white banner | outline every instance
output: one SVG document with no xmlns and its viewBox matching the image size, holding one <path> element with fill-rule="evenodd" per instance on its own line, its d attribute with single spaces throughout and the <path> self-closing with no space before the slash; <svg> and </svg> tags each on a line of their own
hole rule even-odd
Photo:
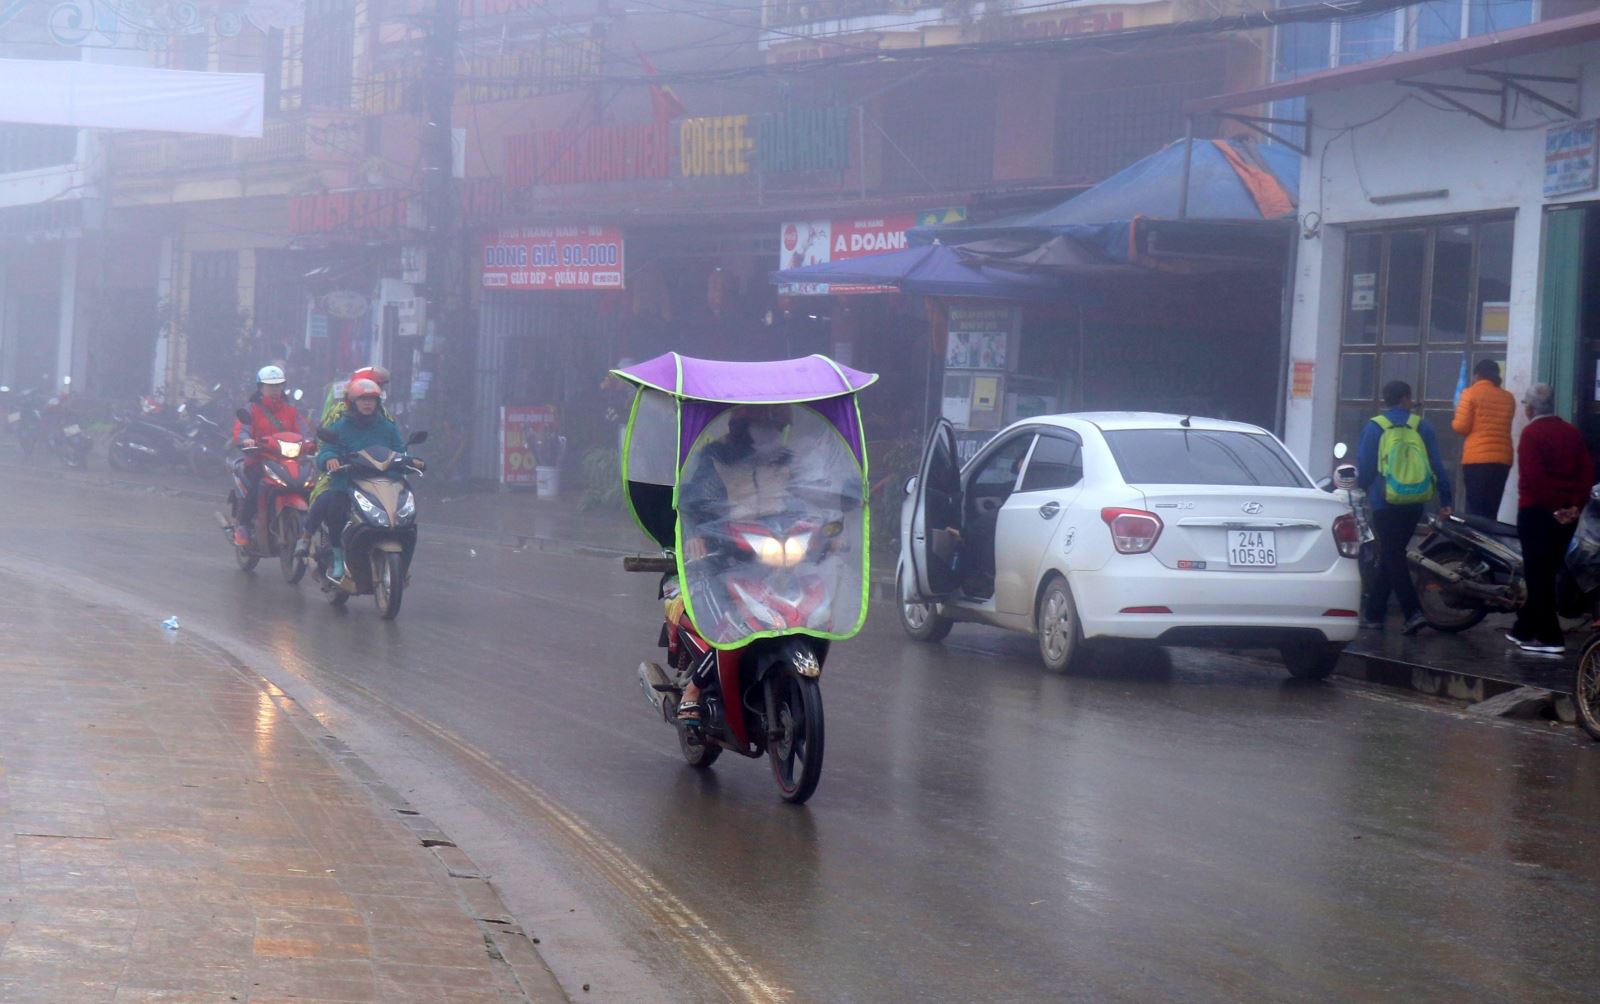
<svg viewBox="0 0 1600 1004">
<path fill-rule="evenodd" d="M 0 59 L 0 121 L 51 125 L 261 137 L 263 125 L 264 79 L 260 73 L 217 73 L 77 62 Z"/>
</svg>

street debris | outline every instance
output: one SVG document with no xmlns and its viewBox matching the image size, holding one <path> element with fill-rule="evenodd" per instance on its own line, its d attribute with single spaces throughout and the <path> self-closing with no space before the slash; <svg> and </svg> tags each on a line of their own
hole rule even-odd
<svg viewBox="0 0 1600 1004">
<path fill-rule="evenodd" d="M 174 615 L 161 622 L 161 626 L 168 631 L 176 631 L 180 629 L 179 618 Z"/>
</svg>

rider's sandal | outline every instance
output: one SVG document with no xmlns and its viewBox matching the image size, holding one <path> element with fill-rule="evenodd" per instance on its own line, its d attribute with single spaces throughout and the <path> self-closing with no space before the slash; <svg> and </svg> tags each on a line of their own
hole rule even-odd
<svg viewBox="0 0 1600 1004">
<path fill-rule="evenodd" d="M 677 707 L 677 720 L 679 724 L 690 727 L 699 727 L 703 722 L 704 709 L 700 703 L 691 701 L 682 701 Z"/>
</svg>

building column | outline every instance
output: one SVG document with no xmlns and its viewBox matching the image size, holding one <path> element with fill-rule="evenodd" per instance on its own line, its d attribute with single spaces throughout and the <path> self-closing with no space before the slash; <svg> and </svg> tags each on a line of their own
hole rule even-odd
<svg viewBox="0 0 1600 1004">
<path fill-rule="evenodd" d="M 61 241 L 59 290 L 58 295 L 56 360 L 55 370 L 58 384 L 72 384 L 77 389 L 82 390 L 83 373 L 81 365 L 76 366 L 79 354 L 77 350 L 78 280 L 81 238 Z"/>
<path fill-rule="evenodd" d="M 15 372 L 16 340 L 8 289 L 9 265 L 6 253 L 0 250 L 0 383 L 11 384 L 16 378 Z"/>
<path fill-rule="evenodd" d="M 1316 238 L 1301 240 L 1295 269 L 1290 342 L 1290 368 L 1296 361 L 1313 363 L 1312 396 L 1294 398 L 1292 378 L 1285 410 L 1285 444 L 1315 478 L 1324 475 L 1330 465 L 1334 441 L 1339 379 L 1339 353 L 1342 324 L 1343 269 L 1346 235 L 1343 226 L 1324 226 Z"/>
</svg>

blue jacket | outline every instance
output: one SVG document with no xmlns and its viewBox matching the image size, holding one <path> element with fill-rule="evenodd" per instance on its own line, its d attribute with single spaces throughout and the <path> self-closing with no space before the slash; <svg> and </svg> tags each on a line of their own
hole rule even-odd
<svg viewBox="0 0 1600 1004">
<path fill-rule="evenodd" d="M 321 442 L 316 457 L 317 469 L 326 471 L 328 460 L 356 452 L 374 445 L 385 446 L 396 451 L 404 451 L 405 445 L 396 424 L 381 414 L 375 414 L 370 422 L 364 425 L 357 424 L 347 413 L 329 426 L 328 431 L 337 439 L 335 443 Z M 350 476 L 345 466 L 329 475 L 329 490 L 346 491 L 349 486 Z"/>
<path fill-rule="evenodd" d="M 1383 430 L 1375 421 L 1367 421 L 1357 452 L 1358 486 L 1366 491 L 1369 502 L 1374 510 L 1388 507 L 1382 488 L 1382 479 L 1378 472 L 1379 446 Z M 1426 447 L 1430 465 L 1433 471 L 1438 493 L 1440 506 L 1453 508 L 1452 482 L 1441 460 L 1435 433 L 1430 423 L 1425 419 L 1420 422 L 1418 431 Z M 1395 425 L 1404 425 L 1409 419 L 1411 412 L 1403 408 L 1392 408 L 1382 413 Z M 1378 490 L 1372 490 L 1375 483 Z"/>
</svg>

